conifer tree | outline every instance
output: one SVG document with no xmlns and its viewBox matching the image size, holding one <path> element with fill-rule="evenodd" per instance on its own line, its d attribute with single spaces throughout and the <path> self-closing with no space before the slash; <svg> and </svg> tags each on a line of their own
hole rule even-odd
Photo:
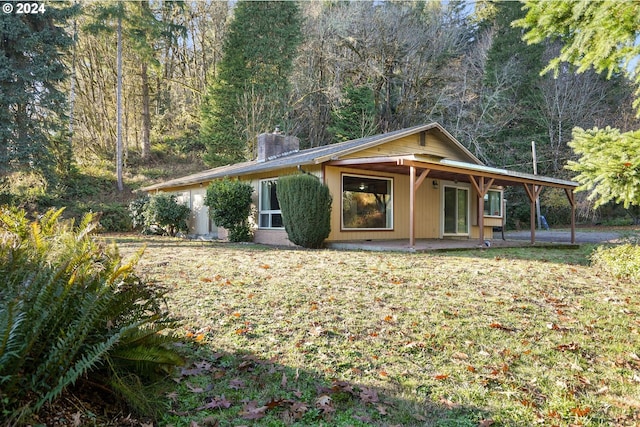
<svg viewBox="0 0 640 427">
<path fill-rule="evenodd" d="M 492 26 L 495 32 L 484 70 L 484 86 L 495 89 L 498 85 L 509 86 L 509 90 L 505 90 L 502 105 L 512 114 L 512 119 L 495 134 L 491 141 L 484 141 L 488 144 L 491 160 L 500 166 L 530 161 L 529 147 L 532 140 L 541 140 L 545 135 L 545 129 L 537 123 L 537 112 L 541 97 L 539 89 L 540 76 L 539 72 L 543 67 L 542 57 L 545 47 L 541 45 L 530 46 L 521 40 L 522 30 L 511 27 L 511 22 L 524 15 L 519 2 L 511 2 L 491 1 L 496 14 L 483 25 Z"/>
<path fill-rule="evenodd" d="M 329 131 L 333 134 L 334 142 L 340 142 L 365 137 L 377 133 L 375 106 L 375 102 L 373 90 L 367 86 L 359 86 L 349 85 L 344 90 L 343 97 L 338 107 L 333 110 L 331 114 L 332 122 Z"/>
<path fill-rule="evenodd" d="M 40 4 L 37 13 L 17 14 L 15 9 L 11 14 L 4 9 L 0 19 L 0 178 L 4 178 L 12 172 L 19 170 L 36 172 L 51 182 L 56 176 L 56 166 L 67 168 L 71 160 L 69 156 L 70 151 L 62 146 L 70 144 L 66 129 L 66 99 L 60 88 L 67 75 L 62 58 L 74 42 L 64 29 L 67 21 L 78 9 L 66 3 L 51 2 Z M 62 154 L 65 158 L 56 158 L 56 153 Z M 15 8 L 18 4 L 6 3 L 11 5 Z"/>
<path fill-rule="evenodd" d="M 288 1 L 260 2 L 240 0 L 235 6 L 233 19 L 229 25 L 223 48 L 223 56 L 217 67 L 217 74 L 207 89 L 201 110 L 201 137 L 208 150 L 204 160 L 212 166 L 236 162 L 253 156 L 253 142 L 258 133 L 271 130 L 277 126 L 285 127 L 289 84 L 288 80 L 294 56 L 301 39 L 301 17 L 297 3 Z"/>
</svg>

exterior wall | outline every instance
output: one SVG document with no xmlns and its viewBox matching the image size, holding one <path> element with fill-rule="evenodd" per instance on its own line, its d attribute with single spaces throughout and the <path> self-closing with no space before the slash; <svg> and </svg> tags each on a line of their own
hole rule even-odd
<svg viewBox="0 0 640 427">
<path fill-rule="evenodd" d="M 358 158 L 420 154 L 430 155 L 457 160 L 466 161 L 471 160 L 459 150 L 450 142 L 440 138 L 436 132 L 427 132 L 425 135 L 425 146 L 420 145 L 420 133 L 394 140 L 376 147 L 360 151 L 344 157 L 345 158 Z"/>
<path fill-rule="evenodd" d="M 362 170 L 327 166 L 325 170 L 325 182 L 328 186 L 333 197 L 331 220 L 331 232 L 327 240 L 333 241 L 402 239 L 409 238 L 409 176 L 405 175 L 379 172 L 370 172 Z M 392 202 L 393 206 L 393 230 L 343 230 L 341 222 L 342 208 L 342 176 L 345 173 L 364 176 L 393 178 Z M 432 181 L 427 178 L 419 188 L 416 195 L 415 216 L 416 238 L 440 238 L 440 221 L 439 216 L 441 202 L 440 204 L 439 189 L 433 188 Z"/>
<path fill-rule="evenodd" d="M 298 173 L 297 168 L 289 168 L 281 170 L 252 175 L 243 180 L 250 182 L 254 189 L 252 200 L 252 209 L 253 213 L 251 219 L 254 229 L 254 242 L 262 244 L 282 246 L 296 246 L 288 238 L 286 231 L 283 229 L 267 229 L 258 227 L 259 203 L 260 181 L 267 179 L 277 179 L 278 177 Z M 320 166 L 306 166 L 304 170 L 317 176 L 322 180 L 322 170 Z"/>
</svg>

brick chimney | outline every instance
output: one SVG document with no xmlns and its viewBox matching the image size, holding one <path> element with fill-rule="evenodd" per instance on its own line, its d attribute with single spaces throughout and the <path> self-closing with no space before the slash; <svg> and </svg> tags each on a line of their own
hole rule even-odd
<svg viewBox="0 0 640 427">
<path fill-rule="evenodd" d="M 264 162 L 270 160 L 299 151 L 299 140 L 297 137 L 284 135 L 277 129 L 272 133 L 263 133 L 259 135 L 257 143 L 258 149 L 257 162 Z"/>
</svg>

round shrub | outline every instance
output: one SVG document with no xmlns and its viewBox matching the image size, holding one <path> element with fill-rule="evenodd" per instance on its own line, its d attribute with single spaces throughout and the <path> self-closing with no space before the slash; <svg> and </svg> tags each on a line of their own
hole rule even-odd
<svg viewBox="0 0 640 427">
<path fill-rule="evenodd" d="M 276 191 L 282 213 L 283 221 L 289 240 L 297 245 L 309 248 L 320 248 L 330 232 L 330 218 L 332 198 L 328 188 L 316 176 L 305 174 L 279 177 Z"/>
<path fill-rule="evenodd" d="M 151 196 L 144 210 L 144 218 L 145 230 L 158 231 L 166 235 L 174 236 L 179 232 L 188 232 L 187 220 L 190 214 L 190 209 L 186 206 L 178 203 L 175 195 L 160 193 Z"/>
<path fill-rule="evenodd" d="M 216 225 L 223 227 L 229 231 L 229 240 L 233 242 L 252 241 L 251 230 L 248 220 L 251 213 L 251 197 L 253 192 L 253 188 L 250 184 L 242 182 L 238 180 L 231 180 L 226 178 L 221 180 L 213 181 L 207 189 L 205 204 L 209 207 L 209 211 L 211 218 Z"/>
<path fill-rule="evenodd" d="M 131 230 L 132 226 L 132 221 L 126 207 L 119 203 L 111 203 L 109 204 L 100 204 L 97 208 L 101 213 L 99 222 L 103 230 L 107 232 L 126 232 Z"/>
</svg>

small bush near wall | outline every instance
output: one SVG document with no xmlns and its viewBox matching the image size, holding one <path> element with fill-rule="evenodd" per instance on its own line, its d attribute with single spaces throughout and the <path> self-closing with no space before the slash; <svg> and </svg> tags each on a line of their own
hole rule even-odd
<svg viewBox="0 0 640 427">
<path fill-rule="evenodd" d="M 634 283 L 640 284 L 640 246 L 637 244 L 623 244 L 623 245 L 607 248 L 599 247 L 594 253 L 591 258 L 593 267 L 608 273 L 619 279 L 628 280 Z"/>
<path fill-rule="evenodd" d="M 179 232 L 188 232 L 187 220 L 190 214 L 190 209 L 186 206 L 178 203 L 175 196 L 164 193 L 160 193 L 147 197 L 141 197 L 131 202 L 129 206 L 129 214 L 131 218 L 132 225 L 136 228 L 142 228 L 142 233 L 155 233 L 174 236 Z"/>
<path fill-rule="evenodd" d="M 251 228 L 248 220 L 251 213 L 251 197 L 253 192 L 253 188 L 250 184 L 242 182 L 238 180 L 231 180 L 226 178 L 221 180 L 213 181 L 207 189 L 205 203 L 209 208 L 209 212 L 212 219 L 216 225 L 223 227 L 229 231 L 229 240 L 233 242 L 252 241 Z"/>
<path fill-rule="evenodd" d="M 330 216 L 332 199 L 328 187 L 320 182 L 315 176 L 302 174 L 278 178 L 277 195 L 282 213 L 284 225 L 290 241 L 298 245 L 309 248 L 320 248 L 330 232 Z"/>
</svg>

